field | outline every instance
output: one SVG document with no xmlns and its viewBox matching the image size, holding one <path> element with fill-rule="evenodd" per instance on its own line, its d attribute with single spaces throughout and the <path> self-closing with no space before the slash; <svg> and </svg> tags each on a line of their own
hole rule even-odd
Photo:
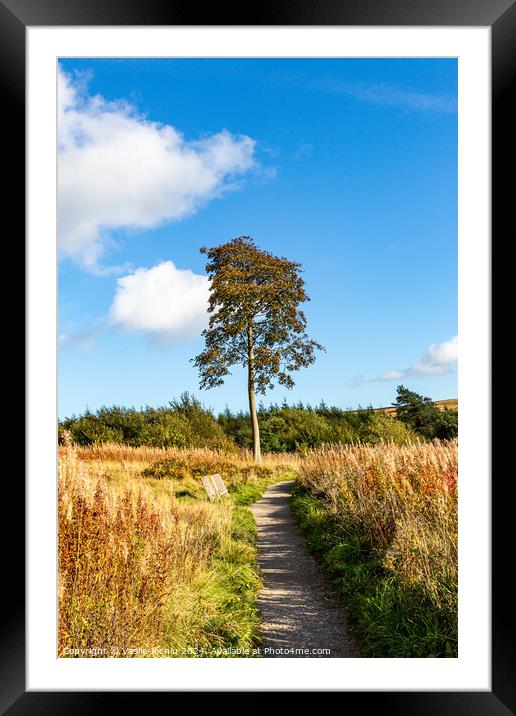
<svg viewBox="0 0 516 716">
<path fill-rule="evenodd" d="M 331 446 L 296 454 L 266 454 L 258 467 L 247 452 L 232 454 L 206 449 L 168 449 L 106 445 L 80 447 L 69 444 L 59 447 L 59 656 L 187 656 L 253 656 L 253 649 L 259 642 L 259 620 L 255 602 L 262 581 L 256 563 L 255 527 L 249 507 L 270 483 L 296 477 L 293 511 L 311 549 L 340 592 L 356 629 L 364 656 L 455 656 L 457 648 L 457 442 Z M 230 495 L 209 503 L 199 476 L 216 472 L 224 476 Z"/>
<path fill-rule="evenodd" d="M 255 558 L 255 526 L 246 505 L 257 499 L 270 481 L 290 474 L 293 465 L 269 458 L 256 470 L 247 454 L 227 456 L 216 451 L 134 448 L 115 445 L 80 448 L 69 445 L 59 448 L 58 508 L 59 524 L 59 616 L 58 655 L 63 657 L 198 656 L 232 656 L 235 649 L 245 656 L 257 641 L 256 594 L 260 584 Z M 210 504 L 197 474 L 217 471 L 223 474 L 231 495 Z M 147 469 L 152 476 L 141 475 Z"/>
</svg>

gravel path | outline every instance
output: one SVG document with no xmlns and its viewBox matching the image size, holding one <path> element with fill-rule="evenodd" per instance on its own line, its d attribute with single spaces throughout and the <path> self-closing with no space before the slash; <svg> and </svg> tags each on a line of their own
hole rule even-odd
<svg viewBox="0 0 516 716">
<path fill-rule="evenodd" d="M 251 506 L 258 530 L 259 563 L 264 581 L 264 586 L 259 596 L 258 604 L 262 620 L 262 657 L 301 658 L 355 657 L 359 655 L 350 633 L 345 614 L 330 586 L 320 573 L 315 561 L 306 551 L 303 539 L 298 532 L 290 510 L 289 498 L 293 481 L 285 481 L 269 487 L 260 501 Z M 330 649 L 330 654 L 280 652 L 292 649 Z"/>
</svg>

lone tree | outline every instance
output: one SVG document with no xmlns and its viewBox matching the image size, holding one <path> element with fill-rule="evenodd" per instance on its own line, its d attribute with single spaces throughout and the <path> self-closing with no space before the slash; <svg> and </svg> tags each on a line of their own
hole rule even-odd
<svg viewBox="0 0 516 716">
<path fill-rule="evenodd" d="M 200 388 L 210 388 L 221 385 L 231 366 L 239 364 L 248 368 L 248 395 L 253 441 L 254 460 L 258 463 L 261 459 L 260 440 L 255 395 L 274 387 L 274 380 L 288 388 L 293 387 L 294 381 L 289 374 L 315 362 L 314 351 L 323 347 L 306 335 L 306 317 L 298 305 L 310 300 L 304 289 L 304 282 L 300 275 L 302 265 L 259 249 L 249 236 L 241 236 L 219 246 L 200 249 L 208 258 L 206 270 L 210 278 L 209 327 L 203 331 L 205 349 L 193 360 L 200 373 Z"/>
</svg>

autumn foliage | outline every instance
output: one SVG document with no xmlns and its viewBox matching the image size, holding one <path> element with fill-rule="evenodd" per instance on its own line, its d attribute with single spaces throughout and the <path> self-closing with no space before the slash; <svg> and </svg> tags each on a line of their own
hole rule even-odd
<svg viewBox="0 0 516 716">
<path fill-rule="evenodd" d="M 308 337 L 306 330 L 307 320 L 299 305 L 310 300 L 305 290 L 300 263 L 276 256 L 258 248 L 250 237 L 241 236 L 219 246 L 200 249 L 208 258 L 206 270 L 210 278 L 209 327 L 203 331 L 206 347 L 193 361 L 199 371 L 201 389 L 220 386 L 234 364 L 247 367 L 249 407 L 253 437 L 253 451 L 256 462 L 261 459 L 261 452 L 255 393 L 263 394 L 277 382 L 290 389 L 294 384 L 292 373 L 315 362 L 315 351 L 324 349 L 321 345 Z"/>
</svg>

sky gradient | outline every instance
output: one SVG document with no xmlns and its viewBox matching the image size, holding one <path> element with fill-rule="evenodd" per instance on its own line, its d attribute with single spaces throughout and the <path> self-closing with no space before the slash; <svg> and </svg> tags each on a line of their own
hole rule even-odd
<svg viewBox="0 0 516 716">
<path fill-rule="evenodd" d="M 457 63 L 449 59 L 329 59 L 185 60 L 67 59 L 59 62 L 58 237 L 60 254 L 58 296 L 59 340 L 59 416 L 63 417 L 111 404 L 128 406 L 163 405 L 187 389 L 216 411 L 247 408 L 245 371 L 239 366 L 220 388 L 201 392 L 191 358 L 202 350 L 207 284 L 200 247 L 219 244 L 239 235 L 251 235 L 261 248 L 302 263 L 310 303 L 306 304 L 309 334 L 327 348 L 314 365 L 294 375 L 296 386 L 290 391 L 278 386 L 263 397 L 264 402 L 325 403 L 346 407 L 390 405 L 399 382 L 434 399 L 457 397 Z"/>
</svg>

